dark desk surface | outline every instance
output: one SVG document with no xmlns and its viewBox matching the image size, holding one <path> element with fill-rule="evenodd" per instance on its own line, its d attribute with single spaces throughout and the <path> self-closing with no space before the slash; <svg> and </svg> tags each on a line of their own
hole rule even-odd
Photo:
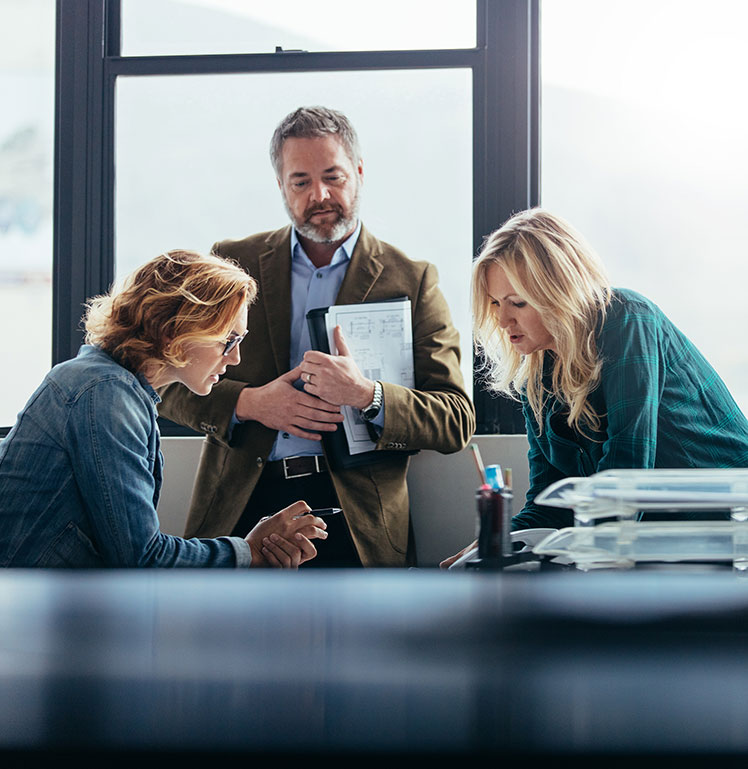
<svg viewBox="0 0 748 769">
<path fill-rule="evenodd" d="M 675 571 L 521 573 L 493 575 L 436 571 L 246 572 L 191 571 L 76 572 L 8 571 L 0 573 L 0 750 L 118 749 L 226 751 L 315 755 L 335 752 L 550 754 L 556 755 L 748 753 L 748 580 L 723 570 L 691 573 Z"/>
</svg>

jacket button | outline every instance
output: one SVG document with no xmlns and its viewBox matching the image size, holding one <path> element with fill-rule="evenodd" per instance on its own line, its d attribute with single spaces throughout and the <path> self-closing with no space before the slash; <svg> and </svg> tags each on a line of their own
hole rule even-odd
<svg viewBox="0 0 748 769">
<path fill-rule="evenodd" d="M 256 459 L 256 463 L 258 467 L 261 467 L 263 464 L 263 458 L 258 456 Z"/>
</svg>

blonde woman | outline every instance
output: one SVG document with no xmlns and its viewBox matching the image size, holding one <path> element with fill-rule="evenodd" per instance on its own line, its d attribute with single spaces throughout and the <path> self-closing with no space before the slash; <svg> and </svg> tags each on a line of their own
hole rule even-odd
<svg viewBox="0 0 748 769">
<path fill-rule="evenodd" d="M 564 220 L 541 209 L 532 209 L 516 215 L 488 237 L 473 269 L 473 304 L 475 343 L 484 356 L 486 381 L 491 390 L 522 400 L 528 435 L 530 484 L 524 507 L 513 517 L 512 529 L 571 526 L 572 512 L 535 505 L 535 496 L 553 482 L 568 476 L 586 476 L 605 469 L 635 468 L 748 467 L 748 422 L 713 367 L 652 301 L 629 289 L 611 288 L 601 262 L 579 234 Z"/>
<path fill-rule="evenodd" d="M 200 396 L 208 394 L 229 365 L 239 363 L 239 343 L 247 333 L 247 311 L 257 292 L 255 281 L 232 261 L 185 251 L 171 251 L 148 262 L 124 281 L 123 287 L 90 301 L 85 317 L 86 340 L 77 357 L 53 368 L 27 403 L 7 437 L 0 444 L 0 565 L 8 567 L 125 567 L 158 566 L 230 567 L 253 566 L 295 567 L 317 554 L 311 540 L 326 537 L 325 522 L 306 514 L 310 508 L 301 501 L 258 523 L 245 538 L 185 539 L 161 533 L 156 510 L 162 478 L 162 460 L 157 419 L 157 388 L 178 381 Z"/>
</svg>

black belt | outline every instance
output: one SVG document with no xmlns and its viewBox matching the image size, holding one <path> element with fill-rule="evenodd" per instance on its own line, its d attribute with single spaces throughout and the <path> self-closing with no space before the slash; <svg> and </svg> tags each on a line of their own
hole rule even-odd
<svg viewBox="0 0 748 769">
<path fill-rule="evenodd" d="M 263 474 L 273 479 L 283 479 L 285 480 L 305 477 L 328 471 L 327 464 L 324 456 L 320 455 L 312 455 L 308 456 L 298 456 L 285 458 L 277 461 L 267 462 Z"/>
</svg>

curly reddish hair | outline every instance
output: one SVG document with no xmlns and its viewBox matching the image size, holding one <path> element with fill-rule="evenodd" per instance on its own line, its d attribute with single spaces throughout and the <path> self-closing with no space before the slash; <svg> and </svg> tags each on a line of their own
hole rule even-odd
<svg viewBox="0 0 748 769">
<path fill-rule="evenodd" d="M 141 371 L 146 365 L 158 368 L 164 366 L 184 367 L 189 361 L 185 348 L 191 342 L 220 341 L 225 340 L 240 309 L 255 300 L 258 291 L 256 281 L 234 261 L 212 254 L 206 255 L 184 250 L 171 250 L 147 262 L 124 279 L 120 287 L 114 287 L 107 294 L 95 297 L 87 302 L 83 321 L 86 333 L 85 341 L 104 350 L 123 366 L 134 372 Z"/>
</svg>

